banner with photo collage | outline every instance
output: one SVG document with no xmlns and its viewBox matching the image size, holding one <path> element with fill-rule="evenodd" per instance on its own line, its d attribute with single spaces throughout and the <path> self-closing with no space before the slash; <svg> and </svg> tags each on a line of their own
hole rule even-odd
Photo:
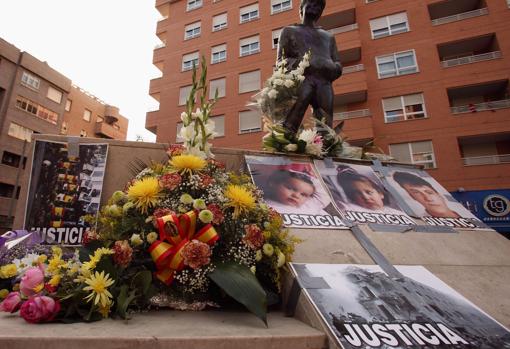
<svg viewBox="0 0 510 349">
<path fill-rule="evenodd" d="M 426 172 L 421 170 L 398 167 L 386 167 L 384 178 L 387 186 L 393 188 L 393 192 L 398 193 L 402 201 L 406 203 L 410 210 L 411 215 L 422 219 L 427 225 L 434 226 L 440 226 L 465 229 L 486 228 L 478 218 L 451 196 L 447 190 Z"/>
<path fill-rule="evenodd" d="M 280 213 L 287 227 L 300 228 L 347 229 L 339 213 L 334 206 L 329 195 L 325 189 L 311 162 L 307 161 L 292 160 L 284 157 L 248 156 L 245 159 L 253 181 L 264 193 L 264 198 L 267 204 Z"/>
<path fill-rule="evenodd" d="M 327 166 L 325 161 L 315 159 L 314 164 L 331 196 L 332 201 L 335 206 L 341 213 L 343 218 L 354 223 L 398 225 L 408 226 L 417 224 L 401 209 L 396 200 L 386 188 L 382 182 L 370 166 L 338 162 L 332 162 L 332 166 Z"/>
<path fill-rule="evenodd" d="M 90 224 L 83 219 L 85 215 L 97 216 L 100 206 L 100 201 L 107 159 L 108 144 L 76 144 L 76 154 L 70 154 L 66 143 L 37 140 L 35 143 L 30 181 L 25 214 L 24 229 L 31 231 L 37 231 L 45 243 L 52 244 L 75 245 L 81 244 L 84 232 L 90 229 Z"/>
</svg>

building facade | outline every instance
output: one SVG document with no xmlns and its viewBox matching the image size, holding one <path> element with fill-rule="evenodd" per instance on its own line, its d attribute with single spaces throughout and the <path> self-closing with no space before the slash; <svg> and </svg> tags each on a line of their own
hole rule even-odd
<svg viewBox="0 0 510 349">
<path fill-rule="evenodd" d="M 510 73 L 510 5 L 508 0 L 396 0 L 329 0 L 320 22 L 321 26 L 334 34 L 344 68 L 344 75 L 334 83 L 335 99 L 335 122 L 344 121 L 344 132 L 352 144 L 361 145 L 373 142 L 377 147 L 401 161 L 423 165 L 444 187 L 454 192 L 510 189 L 510 97 L 508 84 Z M 147 113 L 146 128 L 156 134 L 158 141 L 176 142 L 181 114 L 191 81 L 191 67 L 202 55 L 207 59 L 211 92 L 218 88 L 219 98 L 214 111 L 220 135 L 213 143 L 217 146 L 259 149 L 263 135 L 260 115 L 245 106 L 272 73 L 280 28 L 299 21 L 299 0 L 156 0 L 156 7 L 163 17 L 157 24 L 156 33 L 163 43 L 154 49 L 153 63 L 163 72 L 161 77 L 151 80 L 149 94 L 160 102 L 159 110 Z"/>
<path fill-rule="evenodd" d="M 46 62 L 42 62 L 28 53 L 22 51 L 0 38 L 0 208 L 0 232 L 9 229 L 13 221 L 20 191 L 20 184 L 25 173 L 25 169 L 31 167 L 26 164 L 30 149 L 31 135 L 35 133 L 48 134 L 64 134 L 75 136 L 126 139 L 128 120 L 120 115 L 118 108 L 108 105 L 80 89 L 72 85 L 71 80 L 50 67 Z M 85 119 L 85 110 L 89 110 L 88 121 Z"/>
</svg>

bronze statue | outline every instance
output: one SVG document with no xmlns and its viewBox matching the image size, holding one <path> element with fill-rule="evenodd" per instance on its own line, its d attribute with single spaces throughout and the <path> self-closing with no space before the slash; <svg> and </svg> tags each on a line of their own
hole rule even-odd
<svg viewBox="0 0 510 349">
<path fill-rule="evenodd" d="M 312 105 L 314 117 L 318 119 L 323 119 L 328 126 L 332 127 L 333 115 L 333 100 L 334 96 L 332 82 L 341 76 L 342 68 L 334 36 L 316 25 L 326 5 L 326 0 L 301 0 L 300 9 L 300 15 L 302 23 L 284 27 L 280 35 L 277 60 L 286 59 L 289 69 L 295 69 L 307 51 L 311 51 L 310 66 L 306 68 L 304 74 L 305 78 L 298 92 L 298 99 L 288 114 L 283 124 L 286 129 L 295 134 L 298 130 L 308 106 Z"/>
</svg>

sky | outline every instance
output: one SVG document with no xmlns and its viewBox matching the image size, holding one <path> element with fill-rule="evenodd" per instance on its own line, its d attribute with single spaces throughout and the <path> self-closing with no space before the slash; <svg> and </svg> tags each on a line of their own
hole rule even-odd
<svg viewBox="0 0 510 349">
<path fill-rule="evenodd" d="M 145 116 L 147 111 L 157 110 L 159 104 L 148 95 L 150 79 L 161 76 L 160 72 L 152 63 L 153 48 L 161 42 L 155 35 L 157 21 L 162 17 L 155 8 L 155 0 L 0 0 L 0 37 L 22 50 L 49 64 L 53 68 L 70 79 L 76 85 L 82 88 L 109 104 L 119 107 L 121 115 L 129 119 L 128 140 L 135 140 L 140 135 L 144 141 L 155 142 L 155 135 L 145 129 Z"/>
</svg>

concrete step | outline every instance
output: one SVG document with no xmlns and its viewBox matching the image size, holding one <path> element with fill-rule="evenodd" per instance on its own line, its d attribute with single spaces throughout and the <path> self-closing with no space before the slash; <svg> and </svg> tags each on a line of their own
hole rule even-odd
<svg viewBox="0 0 510 349">
<path fill-rule="evenodd" d="M 191 349 L 319 349 L 327 347 L 326 335 L 293 318 L 284 317 L 281 312 L 272 312 L 268 314 L 268 328 L 256 317 L 247 312 L 219 311 L 184 312 L 178 311 L 163 310 L 132 315 L 132 320 L 126 321 L 109 319 L 92 323 L 58 324 L 44 324 L 34 325 L 27 323 L 17 314 L 0 313 L 0 348 L 11 349 L 85 349 L 89 348 L 112 349 L 164 349 L 168 348 Z"/>
</svg>

